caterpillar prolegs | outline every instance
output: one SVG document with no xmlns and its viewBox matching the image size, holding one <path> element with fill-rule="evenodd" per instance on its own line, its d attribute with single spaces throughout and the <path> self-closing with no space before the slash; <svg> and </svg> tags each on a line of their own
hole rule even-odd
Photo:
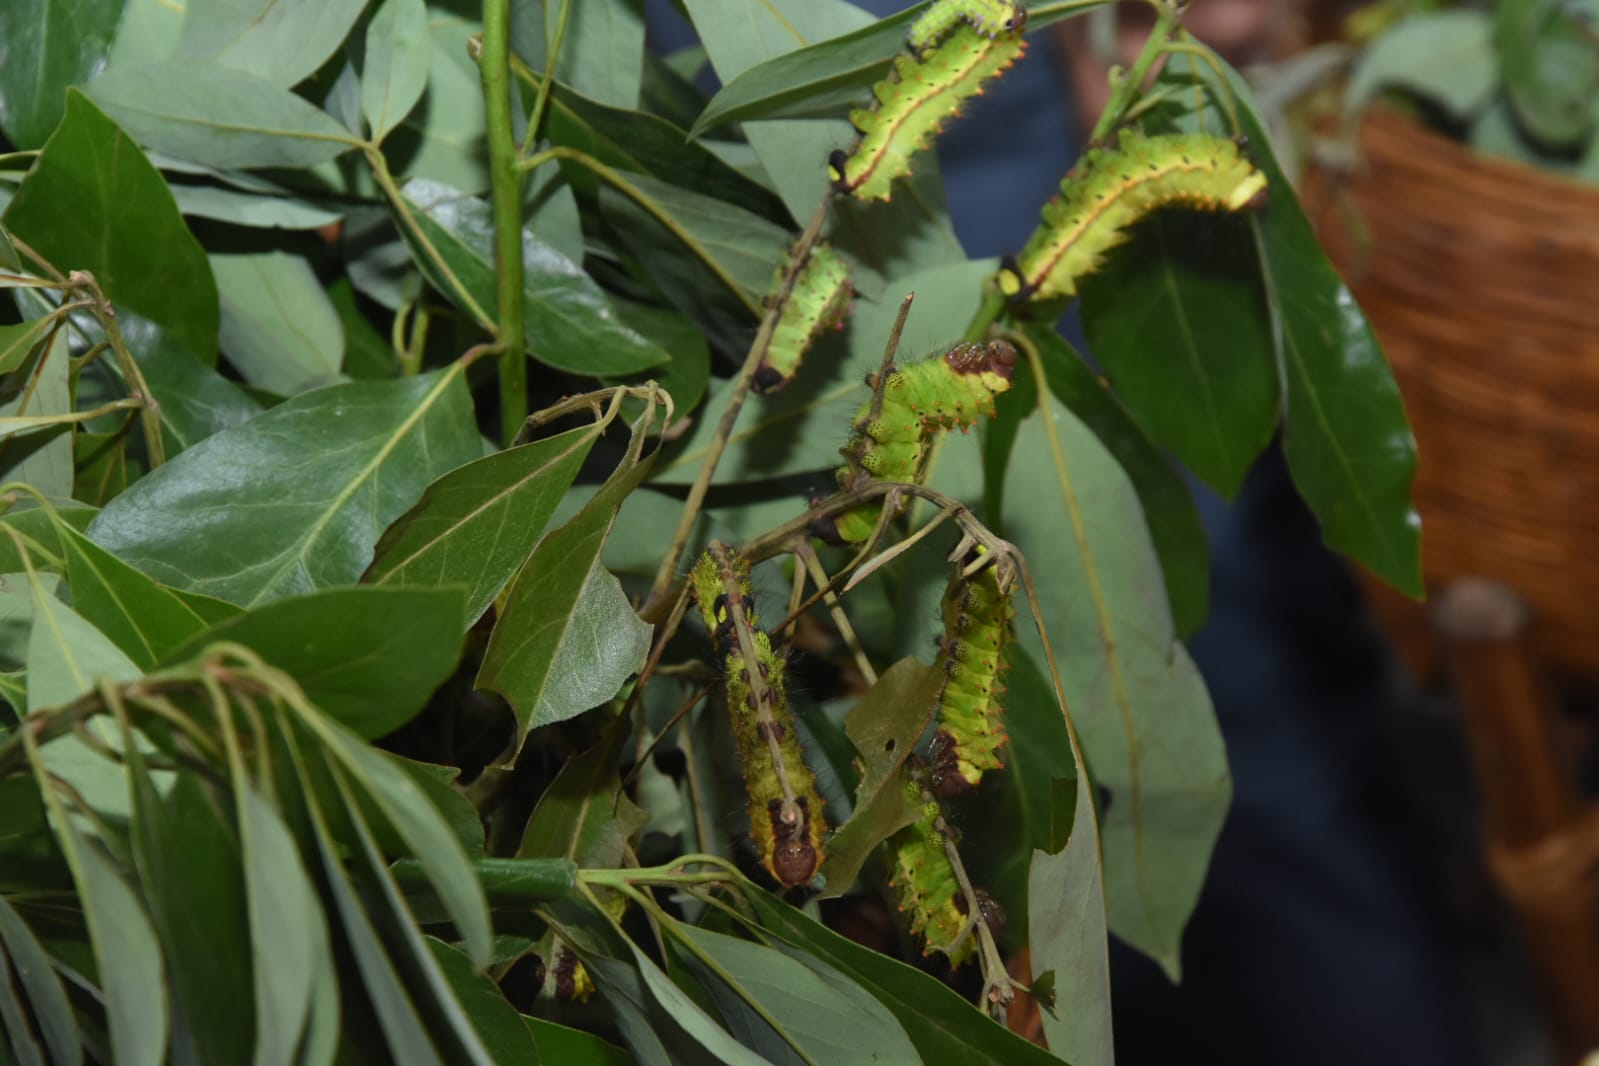
<svg viewBox="0 0 1599 1066">
<path fill-rule="evenodd" d="M 891 883 L 899 895 L 899 909 L 908 916 L 911 932 L 924 942 L 924 955 L 938 949 L 946 954 L 952 966 L 959 966 L 973 955 L 975 947 L 969 906 L 945 845 L 953 838 L 939 802 L 923 788 L 919 772 L 908 767 L 904 786 L 910 801 L 920 809 L 917 820 L 896 833 L 889 841 L 892 866 Z M 997 936 L 1005 921 L 1004 909 L 981 889 L 974 889 L 982 919 Z"/>
<path fill-rule="evenodd" d="M 957 428 L 965 431 L 984 415 L 993 415 L 995 396 L 1008 390 L 1018 353 L 1007 341 L 956 344 L 942 356 L 899 367 L 893 366 L 867 380 L 875 392 L 853 417 L 851 438 L 842 451 L 849 464 L 836 471 L 839 485 L 849 489 L 861 472 L 883 481 L 911 482 L 917 477 L 928 443 L 936 432 Z M 874 503 L 851 510 L 835 519 L 837 539 L 855 544 L 868 538 L 882 508 Z"/>
<path fill-rule="evenodd" d="M 727 546 L 712 542 L 696 564 L 689 581 L 723 667 L 727 702 L 736 745 L 744 770 L 752 839 L 763 864 L 776 880 L 788 888 L 809 882 L 822 862 L 826 826 L 813 775 L 804 760 L 786 699 L 783 661 L 773 651 L 769 635 L 760 629 L 751 593 L 747 563 Z"/>
<path fill-rule="evenodd" d="M 1005 689 L 1001 679 L 1009 664 L 1007 654 L 1013 635 L 1014 612 L 1010 604 L 1011 585 L 992 562 L 984 565 L 988 550 L 978 546 L 966 566 L 958 565 L 942 602 L 944 627 L 936 666 L 944 675 L 931 751 L 930 784 L 938 794 L 948 797 L 963 794 L 979 784 L 985 771 L 1002 768 L 999 752 L 1007 741 L 1001 719 Z"/>
<path fill-rule="evenodd" d="M 1236 142 L 1200 132 L 1148 136 L 1125 130 L 1117 146 L 1091 149 L 1063 180 L 1060 195 L 1044 205 L 1040 225 L 1019 255 L 999 273 L 1000 288 L 1010 297 L 1044 299 L 1075 294 L 1079 280 L 1096 270 L 1106 252 L 1126 239 L 1128 228 L 1156 209 L 1170 205 L 1235 212 L 1257 204 L 1264 195 L 1267 178 L 1242 155 Z"/>
<path fill-rule="evenodd" d="M 957 23 L 944 39 L 919 56 L 899 55 L 889 76 L 873 86 L 875 106 L 851 111 L 851 121 L 863 136 L 851 152 L 835 151 L 830 160 L 830 177 L 836 187 L 863 200 L 888 200 L 894 180 L 910 173 L 912 157 L 927 146 L 946 120 L 955 115 L 969 98 L 980 93 L 986 81 L 1002 73 L 1023 54 L 1026 45 L 1018 32 L 1003 33 L 990 37 L 957 17 Z"/>
</svg>

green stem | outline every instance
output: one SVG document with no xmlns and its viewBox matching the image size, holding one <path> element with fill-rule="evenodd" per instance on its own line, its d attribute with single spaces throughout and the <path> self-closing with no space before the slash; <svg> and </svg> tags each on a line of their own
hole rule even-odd
<svg viewBox="0 0 1599 1066">
<path fill-rule="evenodd" d="M 1112 93 L 1089 138 L 1091 144 L 1102 142 L 1115 127 L 1135 96 L 1140 91 L 1154 64 L 1165 50 L 1173 29 L 1177 25 L 1180 14 L 1178 6 L 1168 0 L 1156 5 L 1156 21 L 1139 55 L 1130 69 L 1123 74 L 1113 87 Z"/>
<path fill-rule="evenodd" d="M 497 337 L 502 347 L 500 358 L 500 399 L 502 435 L 508 442 L 520 429 L 528 413 L 527 370 L 524 342 L 525 297 L 522 252 L 522 181 L 512 120 L 509 50 L 509 0 L 484 0 L 482 46 L 479 61 L 489 153 L 498 305 Z"/>
<path fill-rule="evenodd" d="M 147 458 L 151 470 L 158 468 L 165 460 L 159 403 L 144 378 L 138 364 L 125 342 L 112 305 L 87 272 L 74 272 L 72 278 L 83 282 L 92 295 L 91 311 L 103 329 L 125 383 L 141 406 L 139 418 L 146 446 Z"/>
</svg>

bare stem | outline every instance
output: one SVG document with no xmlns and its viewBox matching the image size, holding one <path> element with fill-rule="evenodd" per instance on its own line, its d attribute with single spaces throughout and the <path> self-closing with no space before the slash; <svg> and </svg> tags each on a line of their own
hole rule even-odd
<svg viewBox="0 0 1599 1066">
<path fill-rule="evenodd" d="M 507 442 L 519 431 L 528 413 L 527 370 L 524 343 L 525 296 L 522 252 L 521 177 L 512 119 L 509 55 L 509 0 L 484 0 L 482 44 L 479 66 L 483 90 L 490 168 L 498 311 L 496 335 L 502 347 L 499 370 L 502 435 Z"/>
</svg>

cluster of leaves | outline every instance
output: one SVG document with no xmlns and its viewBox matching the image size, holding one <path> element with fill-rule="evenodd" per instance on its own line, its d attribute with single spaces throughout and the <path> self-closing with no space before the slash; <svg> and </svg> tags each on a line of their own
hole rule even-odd
<svg viewBox="0 0 1599 1066">
<path fill-rule="evenodd" d="M 967 866 L 1012 913 L 1000 949 L 1028 949 L 1053 1056 L 1084 1064 L 1109 1061 L 1106 926 L 1172 971 L 1231 791 L 1204 685 L 1181 643 L 1207 610 L 1208 549 L 1176 460 L 1227 496 L 1280 425 L 1291 470 L 1331 544 L 1407 590 L 1418 586 L 1410 436 L 1381 351 L 1311 237 L 1243 84 L 1160 4 L 1148 59 L 1169 59 L 1152 94 L 1125 78 L 1103 123 L 1243 135 L 1272 188 L 1266 208 L 1238 218 L 1153 217 L 1080 289 L 1084 318 L 1109 388 L 1050 326 L 1059 307 L 1010 307 L 987 286 L 998 264 L 967 259 L 951 228 L 931 154 L 888 204 L 833 202 L 826 161 L 855 136 L 843 116 L 900 55 L 912 11 L 878 23 L 842 0 L 685 0 L 700 47 L 657 57 L 629 0 L 255 0 L 176 7 L 157 0 L 18 0 L 0 7 L 0 287 L 0 483 L 0 1043 L 17 1061 L 628 1061 L 617 1037 L 642 1061 L 1048 1061 L 1052 1056 L 985 1018 L 891 935 L 865 948 L 764 889 L 747 847 L 705 633 L 681 625 L 680 573 L 705 540 L 748 546 L 765 611 L 864 562 L 808 541 L 806 492 L 825 487 L 907 291 L 916 293 L 902 347 L 926 351 L 1002 328 L 1029 354 L 987 430 L 934 451 L 924 492 L 889 536 L 947 519 L 1032 565 L 1010 684 L 1006 763 L 951 818 L 985 826 L 961 846 Z M 921 536 L 872 561 L 871 577 L 785 630 L 791 700 L 834 827 L 821 882 L 830 918 L 884 910 L 878 845 L 907 823 L 898 771 L 922 739 L 939 679 L 929 666 L 950 544 Z M 825 339 L 781 394 L 749 397 L 771 315 L 762 298 L 804 219 L 846 258 L 857 295 L 847 329 Z M 1094 5 L 1065 0 L 1032 7 L 1032 30 Z M 687 78 L 707 60 L 725 87 L 707 102 Z"/>
<path fill-rule="evenodd" d="M 1377 20 L 1391 19 L 1362 50 L 1345 94 L 1346 112 L 1355 114 L 1384 89 L 1397 90 L 1423 102 L 1448 130 L 1459 134 L 1478 151 L 1512 158 L 1591 181 L 1599 181 L 1599 4 L 1589 0 L 1498 0 L 1494 3 L 1444 4 L 1409 0 L 1380 6 Z"/>
</svg>

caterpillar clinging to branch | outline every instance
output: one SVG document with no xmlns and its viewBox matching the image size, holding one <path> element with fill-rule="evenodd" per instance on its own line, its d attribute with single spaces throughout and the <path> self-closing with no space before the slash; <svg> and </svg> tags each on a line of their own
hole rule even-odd
<svg viewBox="0 0 1599 1066">
<path fill-rule="evenodd" d="M 1125 130 L 1117 147 L 1091 149 L 1063 180 L 1061 194 L 1044 205 L 1041 224 L 1016 259 L 1002 270 L 998 281 L 1004 293 L 1015 298 L 1045 299 L 1075 294 L 1080 279 L 1096 270 L 1106 252 L 1126 239 L 1128 228 L 1156 209 L 1170 205 L 1212 210 L 1238 211 L 1256 204 L 1264 194 L 1267 178 L 1243 156 L 1235 142 L 1200 132 L 1148 136 Z"/>
<path fill-rule="evenodd" d="M 945 845 L 952 835 L 938 801 L 924 790 L 917 771 L 907 766 L 905 786 L 909 800 L 919 808 L 919 818 L 889 838 L 892 861 L 891 883 L 899 894 L 899 909 L 908 916 L 911 932 L 924 942 L 924 954 L 937 950 L 946 953 L 952 966 L 959 966 L 972 956 L 975 946 L 969 907 Z M 974 890 L 982 918 L 996 934 L 1006 921 L 1002 907 L 979 888 Z"/>
<path fill-rule="evenodd" d="M 936 665 L 944 675 L 931 754 L 930 784 L 942 796 L 957 796 L 977 786 L 986 770 L 1003 768 L 998 753 L 1007 740 L 1001 722 L 1003 687 L 1000 679 L 1008 666 L 1007 649 L 1013 637 L 1010 583 L 1001 581 L 999 568 L 991 563 L 967 576 L 970 568 L 958 565 L 941 604 L 945 628 Z M 988 555 L 987 548 L 977 547 L 972 562 L 978 563 Z"/>
<path fill-rule="evenodd" d="M 1019 33 L 1004 33 L 988 38 L 967 22 L 959 22 L 944 40 L 917 57 L 898 55 L 890 76 L 874 85 L 875 107 L 851 111 L 850 119 L 863 136 L 851 152 L 835 151 L 830 161 L 830 176 L 836 187 L 863 200 L 888 200 L 894 180 L 910 173 L 911 160 L 971 96 L 981 93 L 984 82 L 1002 73 L 1025 52 L 1025 44 Z"/>
<path fill-rule="evenodd" d="M 736 744 L 744 769 L 752 840 L 765 867 L 785 888 L 808 883 L 821 863 L 826 826 L 813 775 L 805 763 L 786 699 L 783 661 L 773 651 L 769 635 L 759 627 L 750 591 L 748 565 L 726 546 L 712 542 L 696 564 L 689 581 L 725 672 L 726 698 Z"/>
<path fill-rule="evenodd" d="M 983 35 L 990 38 L 1005 34 L 1020 34 L 1025 30 L 1027 19 L 1026 7 L 1012 0 L 935 0 L 912 24 L 908 36 L 907 45 L 914 54 L 921 55 L 960 23 L 965 22 Z"/>
<path fill-rule="evenodd" d="M 883 481 L 911 482 L 916 478 L 929 441 L 936 432 L 953 428 L 968 429 L 982 415 L 992 415 L 995 396 L 1007 390 L 1018 353 L 1007 341 L 958 344 L 942 356 L 899 367 L 891 366 L 868 381 L 875 393 L 854 416 L 851 439 L 842 451 L 849 463 L 836 472 L 840 486 L 849 488 L 861 472 Z M 847 512 L 836 519 L 837 537 L 848 544 L 866 540 L 874 527 L 881 508 L 873 503 Z"/>
<path fill-rule="evenodd" d="M 819 242 L 811 250 L 778 314 L 764 358 L 752 377 L 752 387 L 759 393 L 773 393 L 792 381 L 806 351 L 824 329 L 840 325 L 848 309 L 852 292 L 844 260 L 829 246 Z M 786 257 L 778 269 L 769 301 L 780 297 L 782 282 L 791 261 Z"/>
</svg>

